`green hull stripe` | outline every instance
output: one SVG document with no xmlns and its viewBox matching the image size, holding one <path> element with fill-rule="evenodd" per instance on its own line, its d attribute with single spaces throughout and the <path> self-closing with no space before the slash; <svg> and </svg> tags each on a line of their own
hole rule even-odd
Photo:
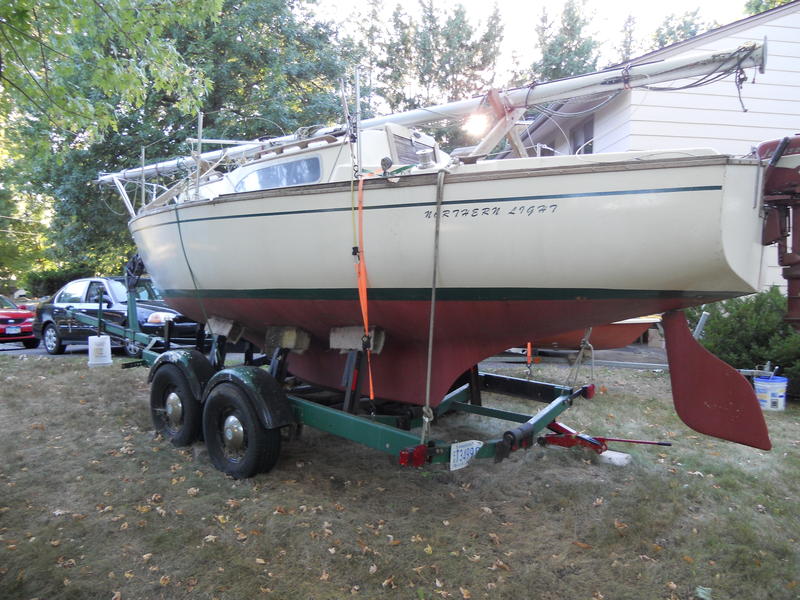
<svg viewBox="0 0 800 600">
<path fill-rule="evenodd" d="M 601 191 L 578 193 L 551 194 L 496 198 L 486 198 L 467 200 L 454 200 L 441 202 L 443 206 L 505 203 L 535 201 L 551 201 L 572 198 L 583 198 L 651 194 L 722 191 L 722 186 L 714 186 L 696 186 L 608 191 Z M 233 215 L 179 219 L 181 224 L 208 221 L 296 215 L 352 211 L 352 207 L 324 208 L 287 211 L 247 213 Z M 363 210 L 379 210 L 409 208 L 419 208 L 435 206 L 436 201 L 429 202 L 385 204 L 381 205 L 365 206 Z M 131 231 L 136 232 L 151 228 L 176 224 L 176 220 L 135 228 L 131 226 Z M 193 204 L 189 203 L 183 207 L 188 207 Z"/>
<path fill-rule="evenodd" d="M 437 288 L 438 301 L 527 301 L 536 300 L 547 301 L 600 300 L 702 298 L 716 299 L 740 296 L 743 292 L 648 290 L 582 289 L 578 288 Z M 296 300 L 339 300 L 358 301 L 358 288 L 340 288 L 336 289 L 259 289 L 237 290 L 212 289 L 195 291 L 190 289 L 164 289 L 164 295 L 169 298 L 238 299 Z M 430 288 L 369 288 L 368 295 L 370 300 L 399 301 L 430 301 Z"/>
</svg>

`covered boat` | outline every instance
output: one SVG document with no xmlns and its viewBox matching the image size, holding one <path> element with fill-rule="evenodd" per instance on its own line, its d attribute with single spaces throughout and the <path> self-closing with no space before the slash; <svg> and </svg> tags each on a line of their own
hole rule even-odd
<svg viewBox="0 0 800 600">
<path fill-rule="evenodd" d="M 611 93 L 634 85 L 763 65 L 763 48 L 753 44 L 728 53 L 623 68 L 501 93 L 458 103 L 324 129 L 314 135 L 250 142 L 184 159 L 101 176 L 101 181 L 114 182 L 128 203 L 131 231 L 144 263 L 171 306 L 228 338 L 244 338 L 265 352 L 277 347 L 292 351 L 287 368 L 300 379 L 329 388 L 340 388 L 348 357 L 362 350 L 368 357 L 373 399 L 436 407 L 460 375 L 485 358 L 525 340 L 547 339 L 569 331 L 752 293 L 758 286 L 762 245 L 762 160 L 727 156 L 708 149 L 694 149 L 545 157 L 526 156 L 513 127 L 528 107 L 569 96 Z M 432 138 L 408 126 L 479 111 L 494 117 L 495 125 L 480 145 L 456 156 L 445 153 Z M 174 169 L 188 161 L 198 168 L 135 212 L 124 186 Z M 484 156 L 506 135 L 517 158 L 487 161 Z M 736 440 L 768 448 L 763 419 L 755 434 Z M 761 418 L 754 398 L 746 418 Z M 706 432 L 718 435 L 735 426 L 724 424 Z"/>
</svg>

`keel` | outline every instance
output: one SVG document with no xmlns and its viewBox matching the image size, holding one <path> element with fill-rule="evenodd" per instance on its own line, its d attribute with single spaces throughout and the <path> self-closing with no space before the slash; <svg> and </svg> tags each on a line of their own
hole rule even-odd
<svg viewBox="0 0 800 600">
<path fill-rule="evenodd" d="M 764 450 L 771 450 L 771 445 L 765 421 L 753 388 L 740 373 L 702 347 L 691 334 L 684 314 L 678 310 L 663 314 L 663 322 L 674 404 L 678 415 L 687 426 L 701 433 Z"/>
</svg>

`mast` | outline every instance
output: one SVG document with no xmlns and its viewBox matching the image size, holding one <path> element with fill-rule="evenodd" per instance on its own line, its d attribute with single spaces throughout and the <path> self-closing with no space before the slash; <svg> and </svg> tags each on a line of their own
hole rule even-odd
<svg viewBox="0 0 800 600">
<path fill-rule="evenodd" d="M 511 114 L 539 105 L 576 97 L 611 93 L 615 91 L 651 85 L 681 79 L 736 71 L 754 66 L 763 72 L 767 55 L 766 40 L 762 43 L 749 43 L 732 50 L 711 52 L 641 64 L 631 64 L 598 72 L 497 92 L 502 103 Z M 235 159 L 244 157 L 301 139 L 296 133 L 263 141 L 255 140 L 229 148 L 157 163 L 152 165 L 99 175 L 98 182 L 105 183 L 170 173 L 193 166 L 200 160 L 213 163 L 223 158 Z M 486 103 L 486 96 L 469 99 L 363 120 L 360 125 L 361 130 L 380 127 L 389 123 L 407 126 L 421 125 L 445 119 L 463 118 L 480 109 Z M 318 130 L 315 135 L 334 135 L 344 133 L 344 125 L 336 125 Z"/>
</svg>

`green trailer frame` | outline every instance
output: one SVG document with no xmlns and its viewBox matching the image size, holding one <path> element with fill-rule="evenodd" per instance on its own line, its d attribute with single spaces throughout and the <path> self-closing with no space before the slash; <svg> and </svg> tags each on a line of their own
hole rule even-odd
<svg viewBox="0 0 800 600">
<path fill-rule="evenodd" d="M 133 327 L 126 327 L 104 320 L 101 309 L 96 317 L 73 311 L 69 316 L 119 340 L 133 341 L 142 346 L 141 360 L 124 363 L 123 367 L 150 366 L 150 381 L 155 382 L 155 372 L 169 363 L 181 373 L 181 381 L 186 381 L 188 402 L 199 402 L 199 408 L 179 404 L 181 418 L 186 418 L 188 407 L 201 414 L 210 388 L 223 383 L 238 387 L 257 415 L 262 427 L 268 431 L 292 425 L 298 433 L 302 425 L 318 429 L 396 457 L 401 465 L 450 464 L 450 468 L 462 468 L 474 458 L 492 458 L 498 463 L 516 450 L 531 447 L 535 442 L 545 443 L 538 435 L 548 427 L 554 431 L 561 431 L 556 420 L 579 396 L 591 398 L 595 392 L 593 384 L 576 388 L 480 372 L 476 367 L 466 373 L 460 386 L 452 390 L 434 410 L 434 420 L 448 413 L 468 413 L 509 423 L 495 438 L 484 441 L 449 442 L 437 439 L 423 440 L 420 432 L 412 431 L 423 424 L 421 407 L 409 406 L 405 415 L 373 410 L 359 413 L 359 398 L 333 406 L 317 401 L 307 391 L 309 386 L 301 385 L 284 390 L 269 381 L 283 381 L 287 351 L 278 350 L 270 357 L 254 358 L 252 351 L 246 353 L 244 366 L 225 367 L 225 338 L 217 336 L 208 360 L 197 349 L 177 348 L 169 341 L 169 323 L 162 337 L 143 334 L 137 327 L 135 296 L 129 293 L 129 320 Z M 491 391 L 541 402 L 544 406 L 532 415 L 482 406 L 481 391 Z M 153 392 L 151 388 L 151 407 L 154 411 L 169 412 L 168 403 L 153 409 Z M 232 472 L 222 468 L 234 476 L 250 476 L 253 472 Z M 360 362 L 348 360 L 356 374 Z"/>
</svg>

